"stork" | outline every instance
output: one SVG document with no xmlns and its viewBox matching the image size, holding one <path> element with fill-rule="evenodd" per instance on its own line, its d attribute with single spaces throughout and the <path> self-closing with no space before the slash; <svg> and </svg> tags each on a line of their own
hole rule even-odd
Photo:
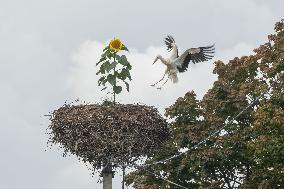
<svg viewBox="0 0 284 189">
<path fill-rule="evenodd" d="M 172 53 L 170 57 L 165 59 L 161 55 L 157 55 L 156 59 L 155 59 L 153 64 L 154 64 L 159 60 L 167 67 L 163 76 L 160 80 L 153 84 L 151 86 L 155 87 L 157 84 L 164 80 L 165 76 L 168 75 L 168 76 L 165 82 L 159 87 L 156 89 L 161 89 L 168 81 L 170 78 L 173 83 L 177 83 L 178 82 L 178 78 L 177 74 L 180 72 L 184 72 L 187 71 L 188 66 L 190 62 L 190 60 L 193 64 L 206 61 L 211 59 L 215 56 L 213 56 L 215 49 L 214 44 L 210 46 L 201 47 L 195 48 L 190 48 L 188 49 L 179 56 L 177 46 L 173 37 L 168 35 L 165 39 L 165 43 L 167 47 L 168 52 L 172 51 Z"/>
</svg>

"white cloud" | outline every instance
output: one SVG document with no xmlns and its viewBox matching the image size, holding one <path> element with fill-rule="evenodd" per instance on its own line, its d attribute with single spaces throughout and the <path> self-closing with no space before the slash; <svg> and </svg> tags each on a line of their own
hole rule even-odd
<svg viewBox="0 0 284 189">
<path fill-rule="evenodd" d="M 68 187 L 68 189 L 89 188 L 102 188 L 102 182 L 101 184 L 102 178 L 100 177 L 100 173 L 96 172 L 94 176 L 91 175 L 92 172 L 90 171 L 86 165 L 82 162 L 78 162 L 77 158 L 76 157 L 71 155 L 72 156 L 67 157 L 68 159 L 64 158 L 62 161 L 68 162 L 60 166 L 58 166 L 56 171 L 51 177 L 50 182 L 47 188 L 45 189 L 54 188 L 63 189 Z M 122 174 L 122 173 L 119 169 L 119 171 L 115 173 L 115 175 L 113 179 L 113 189 L 117 189 L 121 188 Z"/>
<path fill-rule="evenodd" d="M 130 93 L 124 93 L 118 97 L 120 102 L 127 103 L 143 103 L 164 108 L 173 103 L 176 98 L 183 95 L 190 90 L 195 90 L 198 95 L 202 95 L 211 84 L 214 79 L 212 72 L 213 65 L 213 61 L 197 64 L 199 65 L 190 65 L 188 72 L 179 75 L 180 79 L 180 83 L 174 84 L 169 81 L 161 91 L 149 86 L 161 78 L 165 70 L 165 66 L 160 63 L 153 65 L 152 64 L 157 54 L 162 54 L 162 56 L 168 56 L 164 47 L 148 47 L 145 51 L 141 52 L 133 48 L 129 48 L 131 53 L 127 54 L 129 60 L 133 67 L 131 73 L 133 79 L 130 86 Z M 99 77 L 96 74 L 99 68 L 94 65 L 99 59 L 102 52 L 103 44 L 95 41 L 89 41 L 84 43 L 83 43 L 73 57 L 74 65 L 69 80 L 69 84 L 73 87 L 75 96 L 83 100 L 94 102 L 104 97 L 106 93 L 105 91 L 101 92 L 101 88 L 97 86 L 97 81 Z"/>
<path fill-rule="evenodd" d="M 234 47 L 227 49 L 225 49 L 219 52 L 217 51 L 216 57 L 215 60 L 220 59 L 218 60 L 222 60 L 225 63 L 234 58 L 234 57 L 238 57 L 251 55 L 255 52 L 252 51 L 257 47 L 255 47 L 247 43 L 243 42 L 242 42 L 237 43 Z"/>
<path fill-rule="evenodd" d="M 77 98 L 93 102 L 98 100 L 106 94 L 97 87 L 96 69 L 95 64 L 98 59 L 104 45 L 100 42 L 90 41 L 83 43 L 78 50 L 78 44 L 88 39 L 95 39 L 103 41 L 114 35 L 122 37 L 132 47 L 129 59 L 133 65 L 131 93 L 124 93 L 119 96 L 119 100 L 124 103 L 140 102 L 159 107 L 161 111 L 189 90 L 195 90 L 200 99 L 217 77 L 212 74 L 213 66 L 213 61 L 192 65 L 187 72 L 179 75 L 179 83 L 175 85 L 169 82 L 161 92 L 149 86 L 161 77 L 165 69 L 162 64 L 151 65 L 157 53 L 166 54 L 164 47 L 158 47 L 165 34 L 173 34 L 180 46 L 185 48 L 192 45 L 204 45 L 216 42 L 216 59 L 227 60 L 238 55 L 250 54 L 251 49 L 264 41 L 267 33 L 271 33 L 275 21 L 283 17 L 283 1 L 272 0 L 263 2 L 244 0 L 234 2 L 225 0 L 209 1 L 197 1 L 183 0 L 178 2 L 152 1 L 148 0 L 139 2 L 127 0 L 123 1 L 95 1 L 91 0 L 77 1 L 62 0 L 40 1 L 28 0 L 24 1 L 14 0 L 2 2 L 0 9 L 0 63 L 1 105 L 0 147 L 2 151 L 0 160 L 0 188 L 8 189 L 25 188 L 33 189 L 38 188 L 47 189 L 72 188 L 98 188 L 102 186 L 95 183 L 97 178 L 91 178 L 86 167 L 77 162 L 75 157 L 61 158 L 61 151 L 55 148 L 45 152 L 47 138 L 45 130 L 49 122 L 41 116 L 63 104 L 65 100 L 71 101 Z M 114 188 L 120 188 L 120 177 L 116 175 Z M 74 49 L 77 49 L 73 56 L 73 63 L 70 59 Z M 121 20 L 114 22 L 118 14 Z"/>
<path fill-rule="evenodd" d="M 212 74 L 214 67 L 213 61 L 218 60 L 223 60 L 225 63 L 237 56 L 250 55 L 252 52 L 253 47 L 246 43 L 242 42 L 231 48 L 219 51 L 217 46 L 216 51 L 216 55 L 214 59 L 210 61 L 197 64 L 190 64 L 188 71 L 179 75 L 179 82 L 175 84 L 168 82 L 162 90 L 157 90 L 149 85 L 158 80 L 164 74 L 165 66 L 160 63 L 153 65 L 152 64 L 157 54 L 161 54 L 163 56 L 168 56 L 164 46 L 160 47 L 148 47 L 142 52 L 130 47 L 130 53 L 127 55 L 130 62 L 133 66 L 132 74 L 133 78 L 130 89 L 131 93 L 124 93 L 119 96 L 119 101 L 123 103 L 135 103 L 139 102 L 158 107 L 161 112 L 175 101 L 179 97 L 184 95 L 187 91 L 194 90 L 200 99 L 212 85 L 216 79 L 216 75 Z M 78 51 L 74 53 L 73 58 L 72 70 L 68 78 L 68 84 L 74 93 L 74 98 L 78 98 L 83 101 L 84 100 L 88 102 L 96 102 L 105 96 L 105 92 L 100 91 L 101 88 L 97 86 L 97 81 L 99 77 L 96 74 L 98 69 L 95 65 L 99 58 L 106 43 L 102 43 L 95 41 L 86 41 L 80 45 Z M 71 173 L 75 170 L 78 170 L 81 176 L 83 175 L 87 177 L 87 171 L 82 167 L 77 165 L 73 165 L 60 173 L 64 175 L 68 174 L 68 180 L 73 177 L 76 177 L 76 173 Z M 118 174 L 115 178 L 114 188 L 120 188 L 121 176 Z"/>
<path fill-rule="evenodd" d="M 179 74 L 179 81 L 176 85 L 169 81 L 161 91 L 149 86 L 161 78 L 165 70 L 165 66 L 160 63 L 152 64 L 157 54 L 162 54 L 162 56 L 168 56 L 164 46 L 160 47 L 149 47 L 144 51 L 141 52 L 133 48 L 130 48 L 130 53 L 127 55 L 130 62 L 133 66 L 133 70 L 131 72 L 133 79 L 130 88 L 130 93 L 125 92 L 118 97 L 120 102 L 127 103 L 143 103 L 156 106 L 161 108 L 165 108 L 171 104 L 179 97 L 184 95 L 188 91 L 194 90 L 197 94 L 198 98 L 202 98 L 205 93 L 212 85 L 216 77 L 212 72 L 214 67 L 213 61 L 220 59 L 226 62 L 236 56 L 240 56 L 250 54 L 252 50 L 251 46 L 245 43 L 238 43 L 235 47 L 221 51 L 221 52 L 216 49 L 216 57 L 212 60 L 197 64 L 190 64 L 187 72 Z M 106 96 L 106 91 L 100 91 L 101 87 L 97 87 L 97 81 L 99 77 L 96 74 L 99 67 L 94 66 L 99 59 L 105 44 L 95 41 L 88 41 L 83 43 L 73 57 L 73 69 L 69 76 L 69 84 L 72 89 L 73 87 L 74 96 L 89 102 L 95 102 L 99 101 Z"/>
</svg>

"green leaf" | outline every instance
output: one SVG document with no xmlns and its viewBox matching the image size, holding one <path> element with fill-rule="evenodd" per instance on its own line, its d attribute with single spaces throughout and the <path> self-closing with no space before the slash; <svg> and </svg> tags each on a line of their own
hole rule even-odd
<svg viewBox="0 0 284 189">
<path fill-rule="evenodd" d="M 130 70 L 132 69 L 132 67 L 129 63 L 129 65 L 127 65 L 127 69 Z"/>
<path fill-rule="evenodd" d="M 101 56 L 102 57 L 107 57 L 110 53 L 111 55 L 111 52 L 108 48 Z"/>
<path fill-rule="evenodd" d="M 124 67 L 120 73 L 118 73 L 118 78 L 124 81 L 127 77 L 127 71 Z"/>
<path fill-rule="evenodd" d="M 103 50 L 104 53 L 106 51 L 109 50 L 109 46 L 106 46 Z"/>
<path fill-rule="evenodd" d="M 129 83 L 125 81 L 124 82 L 126 86 L 127 91 L 129 92 Z"/>
<path fill-rule="evenodd" d="M 113 57 L 113 52 L 109 52 L 106 56 L 110 59 L 114 58 Z"/>
<path fill-rule="evenodd" d="M 104 87 L 107 81 L 107 79 L 104 79 L 101 84 L 102 84 Z"/>
<path fill-rule="evenodd" d="M 113 87 L 115 85 L 116 77 L 114 75 L 110 74 L 107 76 L 107 80 Z"/>
<path fill-rule="evenodd" d="M 106 73 L 104 72 L 106 72 L 108 67 L 110 66 L 110 62 L 108 61 L 104 62 L 100 67 L 100 70 L 96 73 L 98 76 L 99 73 L 104 74 Z"/>
<path fill-rule="evenodd" d="M 121 59 L 121 56 L 120 56 L 117 54 L 115 54 L 115 59 L 118 63 Z"/>
<path fill-rule="evenodd" d="M 125 68 L 123 68 L 120 74 L 121 74 L 122 78 L 122 80 L 126 80 L 124 79 L 129 78 L 129 80 L 132 80 L 132 78 L 131 78 L 129 70 Z"/>
<path fill-rule="evenodd" d="M 100 61 L 95 64 L 97 65 L 106 60 L 108 58 L 104 57 L 100 57 L 102 58 L 99 60 Z"/>
<path fill-rule="evenodd" d="M 125 66 L 126 66 L 127 69 L 130 70 L 132 69 L 132 67 L 130 63 L 128 61 L 125 55 L 122 55 L 120 60 L 119 63 Z"/>
<path fill-rule="evenodd" d="M 119 78 L 119 74 L 116 70 L 114 73 L 114 76 L 117 78 Z"/>
<path fill-rule="evenodd" d="M 101 91 L 105 90 L 107 87 L 105 87 L 101 89 Z"/>
<path fill-rule="evenodd" d="M 102 76 L 98 81 L 98 85 L 100 86 L 105 79 L 105 76 Z"/>
<path fill-rule="evenodd" d="M 122 55 L 119 61 L 122 65 L 127 66 L 129 63 L 125 55 Z"/>
<path fill-rule="evenodd" d="M 126 79 L 126 75 L 124 74 L 122 73 L 124 72 L 121 72 L 117 74 L 117 78 L 118 78 L 124 81 Z"/>
<path fill-rule="evenodd" d="M 117 63 L 118 62 L 112 62 L 114 63 L 110 63 L 106 69 L 107 73 L 108 72 L 116 67 Z"/>
<path fill-rule="evenodd" d="M 123 45 L 121 50 L 124 50 L 129 52 L 128 48 L 127 47 Z"/>
<path fill-rule="evenodd" d="M 113 89 L 116 94 L 117 94 L 121 93 L 122 89 L 122 87 L 120 86 L 114 86 Z"/>
</svg>

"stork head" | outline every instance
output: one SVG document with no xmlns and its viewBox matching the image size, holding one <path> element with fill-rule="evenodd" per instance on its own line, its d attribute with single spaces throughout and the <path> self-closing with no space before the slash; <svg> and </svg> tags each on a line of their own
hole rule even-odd
<svg viewBox="0 0 284 189">
<path fill-rule="evenodd" d="M 154 65 L 156 63 L 159 58 L 161 61 L 161 57 L 162 59 L 161 55 L 157 55 L 157 56 L 153 63 Z"/>
</svg>

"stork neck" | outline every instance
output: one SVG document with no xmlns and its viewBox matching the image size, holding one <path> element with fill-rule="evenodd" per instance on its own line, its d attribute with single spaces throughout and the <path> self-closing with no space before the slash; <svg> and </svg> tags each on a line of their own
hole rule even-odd
<svg viewBox="0 0 284 189">
<path fill-rule="evenodd" d="M 167 63 L 166 58 L 165 60 L 162 56 L 158 56 L 158 57 L 161 61 L 163 64 L 167 65 Z"/>
</svg>

